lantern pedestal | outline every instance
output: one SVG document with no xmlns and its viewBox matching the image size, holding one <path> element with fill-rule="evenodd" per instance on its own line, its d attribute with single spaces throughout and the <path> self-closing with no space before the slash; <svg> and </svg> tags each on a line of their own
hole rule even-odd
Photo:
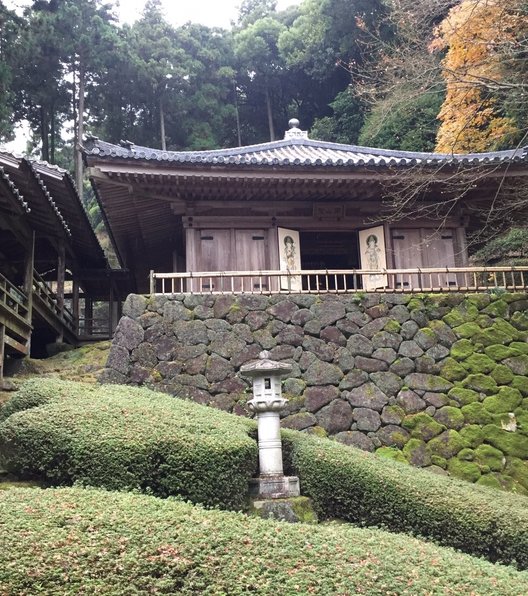
<svg viewBox="0 0 528 596">
<path fill-rule="evenodd" d="M 249 485 L 250 497 L 254 499 L 276 499 L 296 497 L 300 496 L 300 487 L 298 477 L 292 476 L 291 477 L 280 475 L 274 476 L 261 476 L 251 479 Z"/>
</svg>

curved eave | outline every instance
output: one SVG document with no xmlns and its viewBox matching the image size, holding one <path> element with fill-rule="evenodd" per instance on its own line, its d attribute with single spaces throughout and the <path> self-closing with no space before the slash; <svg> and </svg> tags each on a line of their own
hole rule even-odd
<svg viewBox="0 0 528 596">
<path fill-rule="evenodd" d="M 32 166 L 37 175 L 45 180 L 46 185 L 51 191 L 56 202 L 72 230 L 71 239 L 75 252 L 81 259 L 94 267 L 103 269 L 107 267 L 107 262 L 104 252 L 92 227 L 79 195 L 74 181 L 69 172 L 57 166 L 41 161 L 33 161 Z"/>
<path fill-rule="evenodd" d="M 2 185 L 6 190 L 7 194 L 13 197 L 18 207 L 22 213 L 26 214 L 30 214 L 31 210 L 28 203 L 25 201 L 23 196 L 15 185 L 11 180 L 9 176 L 5 171 L 3 167 L 0 167 L 0 180 Z"/>
<path fill-rule="evenodd" d="M 191 151 L 173 152 L 138 146 L 128 143 L 121 145 L 114 145 L 93 138 L 87 141 L 83 149 L 86 163 L 111 162 L 140 163 L 170 167 L 184 167 L 215 166 L 239 168 L 297 168 L 316 169 L 323 168 L 352 169 L 365 167 L 382 168 L 406 168 L 417 166 L 427 168 L 515 164 L 528 163 L 528 153 L 525 149 L 462 155 L 395 151 L 301 139 L 291 139 L 237 148 L 206 151 Z"/>
</svg>

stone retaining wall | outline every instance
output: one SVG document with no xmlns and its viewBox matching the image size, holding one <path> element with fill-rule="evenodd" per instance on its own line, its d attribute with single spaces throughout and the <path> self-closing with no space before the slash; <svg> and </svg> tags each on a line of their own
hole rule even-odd
<svg viewBox="0 0 528 596">
<path fill-rule="evenodd" d="M 457 294 L 420 296 L 367 294 L 363 295 L 217 296 L 174 295 L 149 297 L 132 295 L 127 299 L 102 379 L 106 382 L 139 384 L 245 416 L 249 385 L 236 374 L 242 364 L 257 357 L 262 348 L 270 351 L 273 359 L 293 362 L 293 375 L 284 382 L 284 393 L 290 401 L 282 426 L 322 435 L 330 435 L 345 443 L 443 473 L 448 473 L 477 482 L 528 493 L 528 424 L 528 298 L 525 294 L 467 295 Z"/>
</svg>

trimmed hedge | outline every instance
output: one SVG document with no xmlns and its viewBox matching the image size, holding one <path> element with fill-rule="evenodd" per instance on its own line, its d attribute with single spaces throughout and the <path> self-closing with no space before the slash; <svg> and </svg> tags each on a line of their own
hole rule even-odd
<svg viewBox="0 0 528 596">
<path fill-rule="evenodd" d="M 138 489 L 160 496 L 179 495 L 196 503 L 235 509 L 243 508 L 247 497 L 248 480 L 255 470 L 258 448 L 251 436 L 255 427 L 252 421 L 144 389 L 119 386 L 89 387 L 81 384 L 46 380 L 25 385 L 10 404 L 11 411 L 37 403 L 41 404 L 12 414 L 0 426 L 0 452 L 4 452 L 8 469 L 17 475 L 42 477 L 54 484 L 80 483 L 115 490 Z M 338 518 L 363 525 L 381 526 L 396 532 L 414 533 L 492 560 L 528 567 L 528 498 L 501 492 L 416 469 L 331 441 L 292 431 L 284 431 L 285 457 L 291 472 L 299 475 L 303 494 L 312 497 L 321 517 Z"/>
<path fill-rule="evenodd" d="M 47 380 L 33 379 L 25 382 L 20 390 L 15 393 L 12 398 L 0 407 L 0 422 L 5 420 L 14 413 L 43 405 L 54 399 L 68 398 L 69 394 L 69 386 L 64 383 Z M 91 392 L 92 388 L 89 386 L 83 386 L 83 394 Z"/>
<path fill-rule="evenodd" d="M 114 386 L 95 387 L 69 382 L 45 379 L 27 384 L 7 406 L 11 414 L 0 426 L 0 447 L 6 469 L 22 477 L 40 477 L 54 485 L 78 483 L 114 490 L 141 490 L 160 496 L 179 495 L 196 503 L 235 509 L 245 506 L 248 481 L 255 471 L 258 447 L 249 434 L 255 423 L 250 421 L 144 389 Z"/>
<path fill-rule="evenodd" d="M 129 595 L 158 593 L 188 596 L 198 594 L 228 594 L 234 596 L 251 593 L 266 595 L 305 594 L 333 595 L 338 594 L 481 594 L 511 596 L 528 593 L 528 576 L 514 569 L 497 565 L 409 537 L 376 530 L 337 525 L 324 526 L 294 525 L 246 517 L 241 514 L 199 509 L 184 503 L 128 493 L 111 493 L 90 489 L 13 490 L 0 494 L 0 584 L 4 593 L 26 595 L 39 593 L 68 595 L 87 594 Z"/>
<path fill-rule="evenodd" d="M 398 532 L 404 532 L 431 538 L 436 541 L 488 559 L 516 565 L 523 569 L 528 568 L 528 498 L 466 483 L 456 479 L 440 476 L 334 442 L 291 431 L 283 431 L 283 438 L 290 466 L 300 478 L 302 492 L 313 499 L 316 508 L 322 517 L 337 518 L 367 526 L 377 525 Z"/>
</svg>

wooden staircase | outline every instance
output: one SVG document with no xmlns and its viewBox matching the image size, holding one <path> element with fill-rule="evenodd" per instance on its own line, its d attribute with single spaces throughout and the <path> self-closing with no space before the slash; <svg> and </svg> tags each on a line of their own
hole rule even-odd
<svg viewBox="0 0 528 596">
<path fill-rule="evenodd" d="M 0 274 L 0 387 L 2 386 L 4 359 L 5 355 L 10 355 L 18 357 L 29 355 L 32 327 L 31 319 L 32 315 L 31 300 L 21 290 Z"/>
</svg>

